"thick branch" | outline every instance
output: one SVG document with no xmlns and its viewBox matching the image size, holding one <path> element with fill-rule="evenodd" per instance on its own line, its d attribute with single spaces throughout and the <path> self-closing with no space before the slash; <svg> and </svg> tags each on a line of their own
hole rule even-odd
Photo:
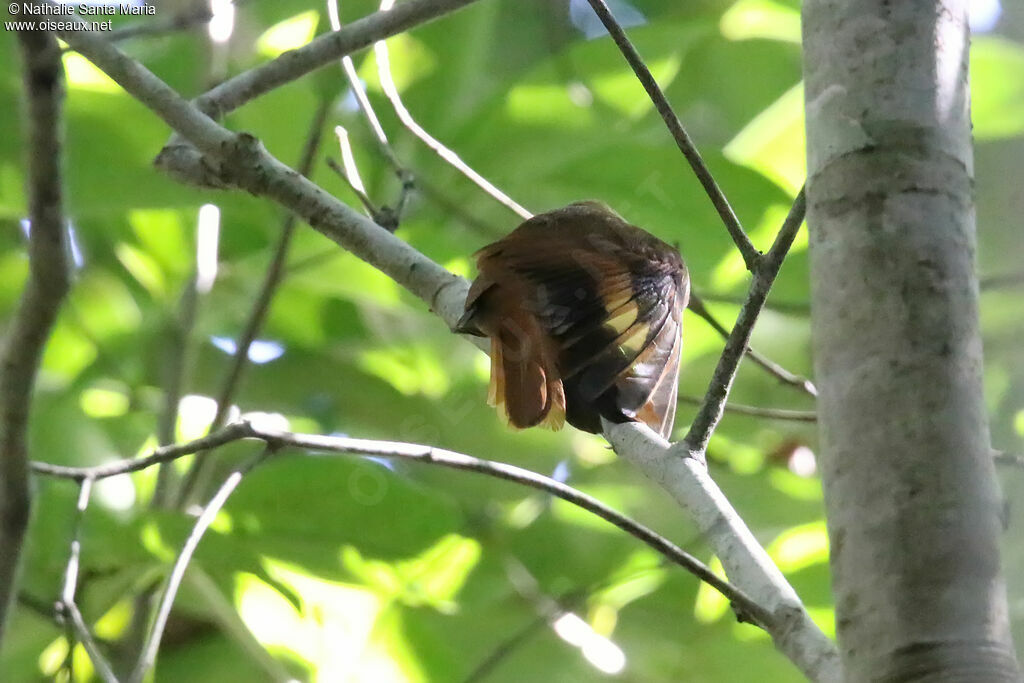
<svg viewBox="0 0 1024 683">
<path fill-rule="evenodd" d="M 22 57 L 27 129 L 27 189 L 30 227 L 29 244 L 29 275 L 0 356 L 0 550 L 0 643 L 3 636 L 7 613 L 16 592 L 16 575 L 30 510 L 27 441 L 28 419 L 33 389 L 44 346 L 69 286 L 69 268 L 62 200 L 60 161 L 61 151 L 61 105 L 63 97 L 63 74 L 58 43 L 52 35 L 40 32 L 18 34 Z"/>
<path fill-rule="evenodd" d="M 968 3 L 962 0 L 919 2 L 804 0 L 802 7 L 808 176 L 807 180 L 812 344 L 815 374 L 819 384 L 820 467 L 831 547 L 830 558 L 837 631 L 845 676 L 849 681 L 1022 681 L 1012 640 L 1001 554 L 1003 501 L 995 481 L 982 379 L 983 363 L 975 269 L 976 237 L 970 104 Z"/>
<path fill-rule="evenodd" d="M 754 600 L 774 615 L 773 627 L 768 629 L 777 648 L 788 656 L 812 681 L 841 681 L 838 657 L 834 644 L 813 623 L 793 589 L 710 476 L 705 466 L 694 457 L 679 457 L 674 447 L 644 425 L 634 423 L 616 424 L 605 422 L 605 433 L 616 453 L 636 466 L 668 492 L 689 514 L 721 562 L 730 580 L 749 593 Z"/>
</svg>

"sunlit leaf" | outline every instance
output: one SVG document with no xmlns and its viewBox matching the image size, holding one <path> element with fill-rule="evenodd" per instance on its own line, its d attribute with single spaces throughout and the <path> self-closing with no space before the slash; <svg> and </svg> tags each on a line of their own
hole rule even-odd
<svg viewBox="0 0 1024 683">
<path fill-rule="evenodd" d="M 631 70 L 624 69 L 596 77 L 589 82 L 595 94 L 607 105 L 619 110 L 624 116 L 636 118 L 642 115 L 654 106 Z M 678 74 L 682 60 L 675 54 L 660 59 L 648 60 L 648 66 L 655 79 L 663 89 L 667 88 Z"/>
<path fill-rule="evenodd" d="M 524 124 L 538 124 L 571 127 L 587 127 L 593 123 L 593 112 L 587 99 L 573 96 L 573 86 L 560 84 L 521 84 L 510 90 L 506 97 L 506 110 L 511 120 Z M 577 85 L 577 91 L 589 93 L 582 85 Z"/>
<path fill-rule="evenodd" d="M 128 221 L 142 246 L 151 258 L 160 263 L 166 273 L 181 275 L 190 270 L 194 255 L 190 234 L 194 232 L 194 222 L 188 224 L 182 212 L 174 210 L 158 209 L 136 209 L 129 212 Z M 146 279 L 139 279 L 144 285 Z"/>
<path fill-rule="evenodd" d="M 745 126 L 723 149 L 725 156 L 736 163 L 747 166 L 761 173 L 795 196 L 806 176 L 803 87 L 802 82 L 789 90 Z"/>
<path fill-rule="evenodd" d="M 790 529 L 781 534 L 767 546 L 767 551 L 782 572 L 794 572 L 815 564 L 827 562 L 829 545 L 825 522 L 822 520 Z"/>
<path fill-rule="evenodd" d="M 432 73 L 438 64 L 433 53 L 424 43 L 405 33 L 387 38 L 388 58 L 391 68 L 391 76 L 399 93 L 403 93 L 409 86 Z M 383 93 L 378 76 L 378 66 L 374 50 L 370 51 L 356 71 L 370 92 Z"/>
<path fill-rule="evenodd" d="M 47 343 L 42 365 L 44 371 L 64 381 L 69 381 L 75 377 L 95 359 L 97 353 L 97 349 L 91 340 L 68 323 L 58 321 Z"/>
<path fill-rule="evenodd" d="M 320 14 L 315 10 L 308 10 L 279 23 L 266 30 L 256 41 L 257 48 L 264 56 L 275 57 L 288 50 L 299 48 L 311 41 L 315 34 Z"/>
<path fill-rule="evenodd" d="M 239 575 L 236 580 L 236 601 L 243 619 L 259 641 L 271 650 L 282 649 L 305 662 L 316 675 L 316 681 L 398 681 L 396 658 L 390 650 L 401 647 L 401 635 L 387 629 L 388 619 L 382 624 L 378 622 L 386 603 L 366 589 L 316 578 L 275 562 L 268 562 L 268 569 L 277 579 L 290 586 L 302 597 L 302 608 L 299 612 L 267 584 L 250 575 Z M 388 633 L 384 651 L 377 639 L 382 631 Z"/>
<path fill-rule="evenodd" d="M 655 591 L 662 586 L 668 575 L 668 568 L 661 563 L 659 554 L 647 548 L 632 552 L 623 564 L 615 573 L 605 588 L 594 592 L 592 600 L 619 610 L 631 603 Z"/>
<path fill-rule="evenodd" d="M 769 0 L 739 0 L 723 14 L 720 23 L 720 29 L 724 37 L 730 40 L 765 39 L 784 41 L 799 44 L 801 40 L 801 21 L 798 9 Z"/>
<path fill-rule="evenodd" d="M 576 488 L 600 500 L 611 507 L 618 510 L 628 510 L 642 502 L 642 494 L 635 487 L 609 484 L 576 484 Z M 573 524 L 587 527 L 615 534 L 615 528 L 606 521 L 590 512 L 557 497 L 552 503 L 552 510 L 557 518 Z"/>
<path fill-rule="evenodd" d="M 831 608 L 811 606 L 807 606 L 806 609 L 811 618 L 822 631 L 827 636 L 834 639 L 836 637 L 835 616 L 835 610 Z"/>
<path fill-rule="evenodd" d="M 427 396 L 438 397 L 447 393 L 450 383 L 448 375 L 435 354 L 428 349 L 418 346 L 400 348 L 391 348 L 387 350 L 365 350 L 360 357 L 362 367 L 368 372 L 386 381 L 402 393 L 407 395 L 422 394 Z"/>
<path fill-rule="evenodd" d="M 480 559 L 481 553 L 481 546 L 476 540 L 449 533 L 415 559 L 400 562 L 397 566 L 398 573 L 402 578 L 408 590 L 425 603 L 443 611 L 453 611 L 455 598 L 467 580 L 469 575 Z"/>
<path fill-rule="evenodd" d="M 24 252 L 12 251 L 5 254 L 0 255 L 0 307 L 5 308 L 13 306 L 19 296 L 28 273 L 28 260 Z"/>
<path fill-rule="evenodd" d="M 717 621 L 729 612 L 729 600 L 719 592 L 707 584 L 702 582 L 698 589 L 694 607 L 694 615 L 699 623 L 711 623 Z M 722 578 L 726 578 L 721 562 L 716 556 L 707 564 L 713 573 Z"/>
<path fill-rule="evenodd" d="M 797 500 L 814 501 L 822 501 L 822 487 L 820 479 L 816 477 L 806 477 L 795 474 L 787 469 L 777 468 L 772 468 L 769 474 L 769 481 L 774 488 Z"/>
<path fill-rule="evenodd" d="M 971 87 L 971 111 L 974 137 L 979 140 L 994 139 L 1018 136 L 1024 133 L 1024 79 L 1020 78 L 1024 70 L 1024 48 L 1021 44 L 990 36 L 973 38 L 970 51 Z"/>
<path fill-rule="evenodd" d="M 110 383 L 94 386 L 84 390 L 80 395 L 80 404 L 84 413 L 90 417 L 101 418 L 117 417 L 125 414 L 128 410 L 130 403 L 129 397 L 126 392 L 128 388 Z"/>
<path fill-rule="evenodd" d="M 221 631 L 228 635 L 247 655 L 248 659 L 258 664 L 272 680 L 291 680 L 290 674 L 283 665 L 268 653 L 245 617 L 236 597 L 234 605 L 208 575 L 197 567 L 192 567 L 186 575 L 186 581 L 189 587 L 199 593 L 205 606 L 212 612 L 214 619 Z M 296 653 L 294 649 L 288 648 L 287 653 L 293 662 Z M 258 584 L 272 590 L 267 583 Z M 289 614 L 286 610 L 281 609 L 279 613 Z M 290 606 L 290 602 L 285 597 L 285 603 Z M 262 627 L 266 622 L 260 622 Z M 253 577 L 256 582 L 260 579 Z M 262 616 L 263 612 L 257 612 Z"/>
<path fill-rule="evenodd" d="M 71 294 L 70 302 L 77 314 L 79 322 L 92 338 L 102 341 L 114 336 L 129 333 L 136 329 L 142 318 L 142 313 L 132 294 L 121 280 L 103 271 L 91 270 L 77 282 Z"/>
<path fill-rule="evenodd" d="M 383 610 L 374 626 L 373 632 L 359 664 L 359 670 L 355 679 L 363 683 L 427 683 L 431 680 L 424 671 L 421 661 L 421 653 L 416 650 L 410 642 L 403 624 L 404 612 L 392 606 L 388 609 Z"/>
<path fill-rule="evenodd" d="M 142 527 L 140 539 L 141 544 L 145 549 L 158 558 L 166 562 L 172 562 L 177 555 L 177 549 L 173 547 L 162 535 L 158 524 L 154 522 L 148 522 Z"/>
<path fill-rule="evenodd" d="M 126 243 L 118 243 L 115 248 L 115 253 L 118 259 L 128 272 L 146 289 L 154 296 L 158 297 L 166 293 L 166 282 L 162 271 L 157 263 L 145 252 Z"/>
<path fill-rule="evenodd" d="M 80 54 L 73 52 L 65 52 L 62 59 L 69 88 L 76 89 L 90 90 L 98 92 L 115 93 L 122 91 L 120 86 L 105 73 Z"/>
<path fill-rule="evenodd" d="M 94 633 L 97 637 L 110 640 L 114 640 L 121 637 L 131 622 L 132 604 L 129 599 L 121 599 L 97 621 L 94 627 Z"/>
<path fill-rule="evenodd" d="M 68 654 L 68 640 L 63 636 L 59 636 L 50 643 L 40 654 L 38 660 L 38 664 L 39 672 L 46 676 L 54 676 L 61 666 Z"/>
<path fill-rule="evenodd" d="M 176 429 L 177 439 L 181 442 L 190 441 L 204 436 L 208 431 L 217 411 L 217 403 L 215 399 L 207 396 L 191 394 L 181 398 L 177 411 L 178 419 Z"/>
</svg>

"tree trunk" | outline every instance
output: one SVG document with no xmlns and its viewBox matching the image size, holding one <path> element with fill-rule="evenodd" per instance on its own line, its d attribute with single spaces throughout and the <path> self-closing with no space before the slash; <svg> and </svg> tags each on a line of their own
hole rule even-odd
<svg viewBox="0 0 1024 683">
<path fill-rule="evenodd" d="M 999 563 L 1000 501 L 995 483 L 981 383 L 982 357 L 974 260 L 973 166 L 969 117 L 967 0 L 805 0 L 803 7 L 808 151 L 808 221 L 810 227 L 814 350 L 822 435 L 822 465 L 831 546 L 838 635 L 847 681 L 963 680 L 992 682 L 1021 680 L 1009 633 L 1005 588 Z"/>
</svg>

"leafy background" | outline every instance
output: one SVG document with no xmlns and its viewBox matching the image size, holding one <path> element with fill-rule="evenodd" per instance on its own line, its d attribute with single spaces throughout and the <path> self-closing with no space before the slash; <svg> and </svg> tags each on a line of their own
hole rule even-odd
<svg viewBox="0 0 1024 683">
<path fill-rule="evenodd" d="M 159 663 L 156 681 L 260 681 L 288 675 L 304 681 L 461 681 L 496 651 L 505 655 L 485 680 L 596 681 L 622 652 L 624 681 L 696 681 L 797 680 L 798 673 L 757 629 L 737 624 L 716 594 L 602 521 L 527 489 L 466 473 L 366 459 L 284 456 L 250 473 L 203 541 L 183 587 Z M 220 207 L 219 271 L 213 289 L 201 296 L 188 344 L 178 438 L 198 437 L 205 428 L 230 358 L 222 347 L 239 332 L 280 231 L 280 210 L 252 197 L 182 188 L 150 166 L 170 131 L 79 56 L 68 53 L 66 174 L 77 264 L 74 287 L 47 349 L 33 412 L 32 449 L 37 459 L 86 466 L 152 448 L 182 291 L 195 271 L 197 209 L 208 202 Z M 725 231 L 638 85 L 581 1 L 483 0 L 462 12 L 389 41 L 394 71 L 406 104 L 424 126 L 517 200 L 535 211 L 598 197 L 638 224 L 681 247 L 698 292 L 742 297 L 747 279 Z M 509 432 L 485 404 L 487 361 L 392 282 L 303 226 L 236 402 L 241 412 L 263 412 L 296 430 L 422 442 L 555 474 L 654 528 L 710 562 L 710 552 L 677 506 L 593 436 L 571 430 Z M 656 74 L 759 248 L 768 244 L 804 174 L 798 2 L 620 0 L 610 3 Z M 820 482 L 797 466 L 817 447 L 814 425 L 727 415 L 710 445 L 712 473 L 828 633 L 833 627 Z M 1024 5 L 1007 2 L 994 26 L 977 24 L 972 53 L 980 273 L 985 276 L 1021 273 L 1024 153 Z M 134 596 L 166 573 L 194 518 L 148 508 L 155 470 L 101 482 L 84 527 L 82 608 L 102 641 L 115 641 L 128 630 Z M 516 226 L 516 219 L 402 130 L 381 94 L 371 54 L 355 59 L 399 157 L 415 170 L 421 188 L 397 234 L 448 268 L 469 276 L 473 251 Z M 43 681 L 55 673 L 69 646 L 47 610 L 59 592 L 76 492 L 69 482 L 40 479 L 23 578 L 24 603 L 16 612 L 0 663 L 6 681 Z M 318 101 L 333 100 L 328 123 L 348 128 L 371 197 L 393 203 L 399 185 L 377 152 L 335 65 L 252 102 L 227 118 L 231 128 L 255 132 L 279 158 L 296 163 Z M 985 289 L 982 298 L 986 393 L 996 447 L 1024 451 L 1024 320 L 1020 277 Z M 0 44 L 0 206 L 0 315 L 9 319 L 26 274 L 19 68 L 14 39 Z M 328 29 L 325 10 L 309 0 L 250 0 L 239 7 L 227 71 L 242 71 Z M 800 235 L 755 332 L 754 346 L 794 371 L 810 374 L 806 237 Z M 184 94 L 201 93 L 210 76 L 210 47 L 202 30 L 127 42 L 124 48 Z M 1020 532 L 1024 472 L 1004 469 L 1000 475 L 1010 507 L 1006 558 L 1017 643 L 1024 643 L 1024 553 Z M 680 392 L 701 396 L 722 344 L 705 322 L 687 315 Z M 732 399 L 761 406 L 813 409 L 810 399 L 746 363 Z M 552 597 L 613 643 L 580 647 L 550 628 L 539 607 Z M 312 178 L 348 203 L 357 200 L 322 161 L 338 152 L 329 134 Z M 219 472 L 254 447 L 236 444 L 215 455 Z M 349 21 L 376 9 L 369 0 L 351 0 L 341 10 Z M 722 321 L 733 321 L 738 306 L 718 301 L 711 308 Z M 78 647 L 75 679 L 90 680 L 91 668 Z M 681 403 L 676 430 L 684 430 L 696 408 Z"/>
</svg>

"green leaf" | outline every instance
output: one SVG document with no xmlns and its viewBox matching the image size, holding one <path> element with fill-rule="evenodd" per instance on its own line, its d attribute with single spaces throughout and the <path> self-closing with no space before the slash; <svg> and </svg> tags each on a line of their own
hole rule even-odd
<svg viewBox="0 0 1024 683">
<path fill-rule="evenodd" d="M 720 28 L 723 36 L 730 40 L 769 39 L 799 44 L 801 40 L 801 23 L 799 10 L 771 0 L 739 0 L 728 9 L 721 17 Z"/>
<path fill-rule="evenodd" d="M 310 10 L 296 15 L 278 23 L 268 29 L 256 39 L 256 46 L 260 53 L 267 57 L 274 58 L 286 51 L 296 49 L 310 42 L 316 33 L 317 26 L 320 16 L 318 10 Z"/>
<path fill-rule="evenodd" d="M 973 38 L 970 53 L 971 85 L 971 113 L 974 125 L 973 130 L 976 140 L 988 140 L 1020 136 L 1024 131 L 1024 82 L 1019 75 L 1024 72 L 1024 45 L 991 35 Z"/>
</svg>

